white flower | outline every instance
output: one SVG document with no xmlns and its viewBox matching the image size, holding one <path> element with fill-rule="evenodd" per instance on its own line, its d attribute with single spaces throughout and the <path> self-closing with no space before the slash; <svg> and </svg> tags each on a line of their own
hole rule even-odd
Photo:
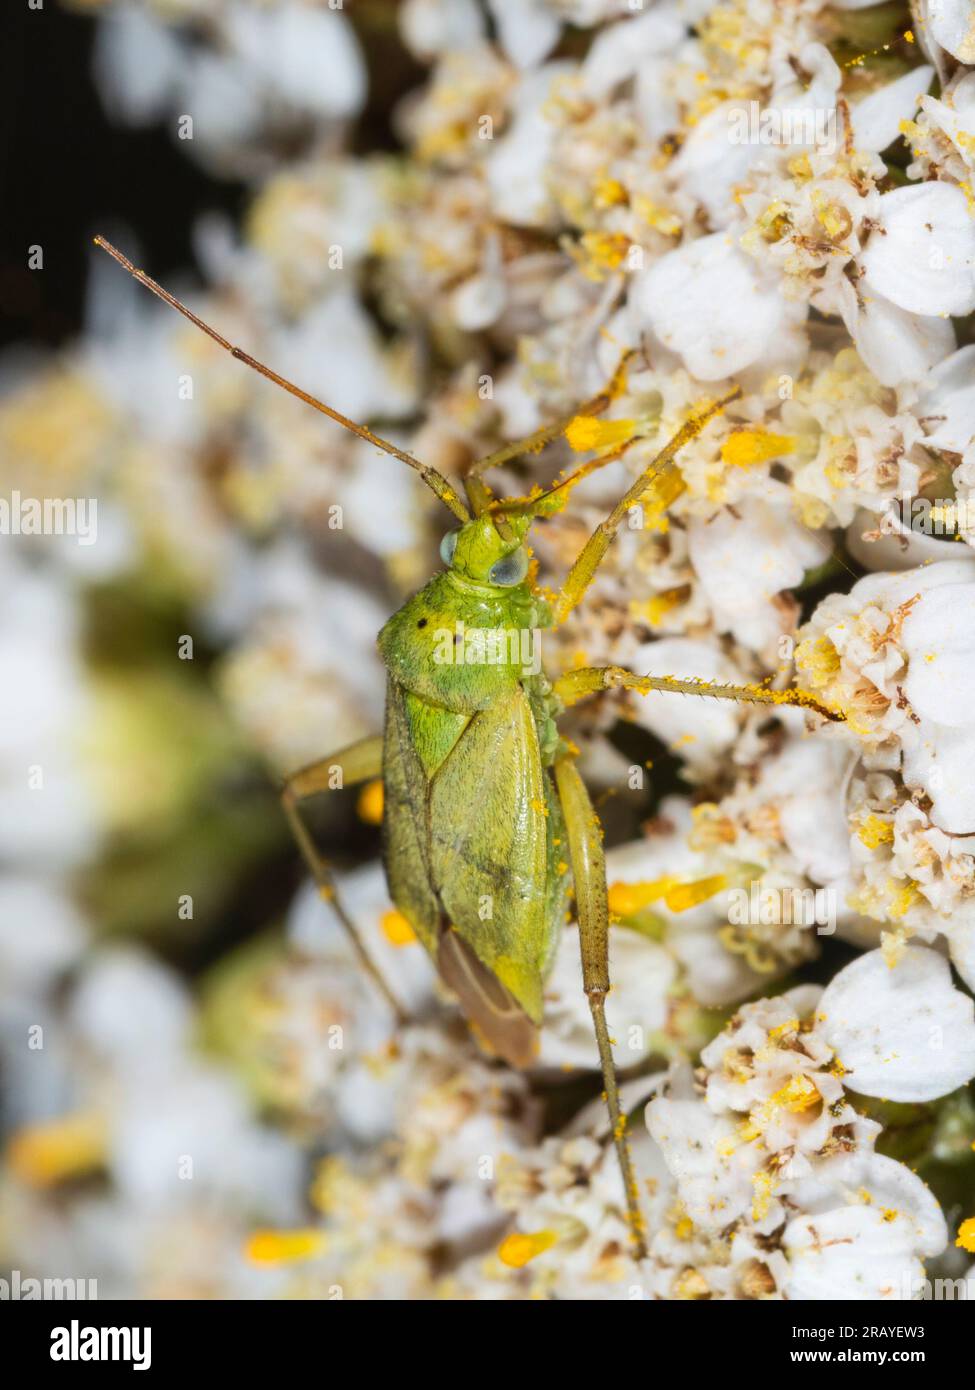
<svg viewBox="0 0 975 1390">
<path fill-rule="evenodd" d="M 230 46 L 265 85 L 275 99 L 322 118 L 353 115 L 364 101 L 366 80 L 365 66 L 353 27 L 345 15 L 335 9 L 314 7 L 286 2 L 266 10 L 248 5 L 232 7 L 227 13 L 225 23 Z"/>
<path fill-rule="evenodd" d="M 768 482 L 765 489 L 768 500 L 747 499 L 731 509 L 723 509 L 708 521 L 693 519 L 688 528 L 689 554 L 713 613 L 718 632 L 731 632 L 740 643 L 759 651 L 767 650 L 788 626 L 788 616 L 776 607 L 775 600 L 780 593 L 801 583 L 805 572 L 824 560 L 824 544 L 791 516 L 788 491 L 784 484 Z"/>
<path fill-rule="evenodd" d="M 519 67 L 525 69 L 534 68 L 546 58 L 558 41 L 562 28 L 561 20 L 545 0 L 487 0 L 497 29 L 499 42 L 507 57 Z"/>
<path fill-rule="evenodd" d="M 947 1234 L 943 1215 L 931 1193 L 905 1166 L 873 1153 L 859 1175 L 861 1205 L 854 1202 L 791 1219 L 782 1234 L 782 1247 L 790 1266 L 781 1291 L 789 1300 L 844 1300 L 899 1301 L 911 1298 L 925 1272 L 922 1257 L 933 1257 L 943 1250 Z"/>
<path fill-rule="evenodd" d="M 47 988 L 78 959 L 85 947 L 87 936 L 83 921 L 76 907 L 55 884 L 18 875 L 0 875 L 0 973 L 4 994 L 30 997 Z"/>
<path fill-rule="evenodd" d="M 777 365 L 792 360 L 797 352 L 790 339 L 807 315 L 804 306 L 784 300 L 774 279 L 766 280 L 755 262 L 741 253 L 732 236 L 720 231 L 668 253 L 635 281 L 629 299 L 636 321 L 647 323 L 661 343 L 681 357 L 688 370 L 701 381 L 721 381 L 767 358 L 773 344 Z"/>
<path fill-rule="evenodd" d="M 868 952 L 843 969 L 825 989 L 817 1009 L 818 1030 L 842 1062 L 844 1083 L 856 1091 L 896 1101 L 928 1101 L 949 1093 L 975 1076 L 975 1004 L 953 986 L 949 967 L 942 957 L 926 947 L 907 946 L 892 966 L 881 951 Z"/>
<path fill-rule="evenodd" d="M 96 31 L 93 61 L 93 71 L 102 98 L 111 114 L 133 125 L 148 125 L 160 119 L 167 109 L 177 89 L 181 62 L 185 57 L 185 51 L 175 32 L 144 9 L 122 7 L 105 14 Z"/>
<path fill-rule="evenodd" d="M 556 130 L 545 109 L 555 82 L 571 69 L 565 63 L 552 63 L 523 76 L 513 100 L 513 118 L 503 137 L 495 140 L 485 165 L 493 210 L 498 217 L 515 225 L 551 229 L 555 224 L 554 205 L 547 185 L 546 171 Z"/>
<path fill-rule="evenodd" d="M 724 1032 L 704 1049 L 697 1094 L 684 1074 L 676 1072 L 669 1093 L 655 1097 L 647 1108 L 647 1126 L 662 1151 L 694 1239 L 697 1295 L 823 1297 L 831 1278 L 834 1297 L 910 1298 L 912 1283 L 923 1275 L 922 1257 L 940 1253 L 948 1234 L 937 1202 L 910 1169 L 872 1151 L 880 1126 L 858 1114 L 844 1094 L 845 1066 L 832 1044 L 855 1053 L 858 1035 L 840 1025 L 827 1037 L 827 1009 L 859 988 L 870 990 L 856 968 L 868 960 L 888 969 L 879 951 L 840 972 L 821 1000 L 816 987 L 803 986 L 778 997 L 743 1006 Z M 901 1011 L 914 1022 L 931 1008 L 969 1015 L 961 1025 L 963 1050 L 975 1043 L 971 1001 L 943 986 L 949 974 L 940 960 L 946 978 L 932 982 L 926 962 L 902 975 Z M 886 1079 L 912 1087 L 927 1063 L 927 1041 L 910 1021 L 899 1057 L 890 1059 Z M 653 1241 L 650 1257 L 672 1272 L 675 1252 L 665 1229 Z M 940 1096 L 957 1084 L 957 1075 L 944 1072 L 926 1089 L 928 1097 Z M 731 1267 L 730 1275 L 715 1279 L 711 1266 Z M 975 1049 L 971 1049 L 969 1074 L 975 1070 Z M 858 1010 L 870 1007 L 861 995 Z"/>
<path fill-rule="evenodd" d="M 428 60 L 443 52 L 474 46 L 484 37 L 484 18 L 475 0 L 405 0 L 398 10 L 398 20 L 401 36 L 408 47 L 419 59 Z"/>
<path fill-rule="evenodd" d="M 971 834 L 975 828 L 975 794 L 966 768 L 975 746 L 975 713 L 972 705 L 969 650 L 971 617 L 975 610 L 975 564 L 968 560 L 940 561 L 923 569 L 870 576 L 857 582 L 849 596 L 831 596 L 815 611 L 796 653 L 801 674 L 847 717 L 847 731 L 854 732 L 891 765 L 900 757 L 907 784 L 922 789 L 931 800 L 933 822 L 951 834 Z"/>
</svg>

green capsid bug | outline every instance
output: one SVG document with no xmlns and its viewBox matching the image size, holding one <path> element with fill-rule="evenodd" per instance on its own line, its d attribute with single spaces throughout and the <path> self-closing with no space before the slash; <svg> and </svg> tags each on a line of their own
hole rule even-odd
<svg viewBox="0 0 975 1390">
<path fill-rule="evenodd" d="M 573 893 L 581 943 L 582 980 L 593 1020 L 613 1138 L 619 1160 L 637 1255 L 644 1253 L 643 1227 L 606 1019 L 609 915 L 601 827 L 568 743 L 559 734 L 558 717 L 568 705 L 614 687 L 648 693 L 655 690 L 758 703 L 801 705 L 836 719 L 807 692 L 638 675 L 619 667 L 582 667 L 549 681 L 534 656 L 538 633 L 563 619 L 582 598 L 629 509 L 674 478 L 674 456 L 737 394 L 737 389 L 693 414 L 640 475 L 584 545 L 552 607 L 532 588 L 524 544 L 532 522 L 557 510 L 578 479 L 620 455 L 622 448 L 600 455 L 548 491 L 529 498 L 497 501 L 482 478 L 490 468 L 539 447 L 608 406 L 617 383 L 564 419 L 473 463 L 465 479 L 466 504 L 442 474 L 297 387 L 225 339 L 99 236 L 94 241 L 149 289 L 248 366 L 361 438 L 416 470 L 458 523 L 440 548 L 445 568 L 389 619 L 377 638 L 387 673 L 385 729 L 289 776 L 282 791 L 283 807 L 310 872 L 347 930 L 355 951 L 400 1020 L 404 1017 L 394 993 L 376 968 L 335 891 L 335 882 L 299 811 L 302 801 L 329 788 L 337 767 L 344 786 L 383 777 L 383 856 L 391 899 L 413 929 L 475 1029 L 496 1053 L 516 1067 L 531 1063 L 542 1018 L 544 985 Z"/>
</svg>

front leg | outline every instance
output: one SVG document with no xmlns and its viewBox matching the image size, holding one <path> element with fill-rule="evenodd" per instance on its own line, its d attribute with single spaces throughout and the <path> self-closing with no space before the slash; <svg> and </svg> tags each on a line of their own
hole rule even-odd
<svg viewBox="0 0 975 1390">
<path fill-rule="evenodd" d="M 591 695 L 616 689 L 628 689 L 644 695 L 654 691 L 700 696 L 738 702 L 781 706 L 786 705 L 807 708 L 832 721 L 842 721 L 843 715 L 826 707 L 812 693 L 796 688 L 778 690 L 759 684 L 736 685 L 711 682 L 702 679 L 667 676 L 640 676 L 619 666 L 583 667 L 568 671 L 554 681 L 554 691 L 564 706 L 569 706 Z"/>
</svg>

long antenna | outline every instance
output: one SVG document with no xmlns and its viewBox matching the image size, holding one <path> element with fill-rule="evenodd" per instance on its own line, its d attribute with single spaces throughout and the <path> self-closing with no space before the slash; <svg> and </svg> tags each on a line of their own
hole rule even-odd
<svg viewBox="0 0 975 1390">
<path fill-rule="evenodd" d="M 228 352 L 267 379 L 370 444 L 403 462 L 416 471 L 424 481 L 461 523 L 470 521 L 470 513 L 452 486 L 438 471 L 329 406 L 281 376 L 240 348 L 232 344 L 185 305 L 135 265 L 120 251 L 99 234 L 94 237 L 95 244 L 112 256 L 131 275 L 160 299 L 175 309 Z"/>
</svg>

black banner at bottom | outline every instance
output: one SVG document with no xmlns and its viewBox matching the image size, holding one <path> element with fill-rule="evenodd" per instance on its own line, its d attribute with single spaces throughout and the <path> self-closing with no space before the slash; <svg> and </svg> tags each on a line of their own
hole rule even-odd
<svg viewBox="0 0 975 1390">
<path fill-rule="evenodd" d="M 66 1380 L 81 1370 L 167 1377 L 187 1372 L 241 1372 L 248 1377 L 326 1374 L 347 1356 L 357 1356 L 363 1375 L 374 1375 L 384 1349 L 395 1357 L 400 1375 L 414 1375 L 428 1355 L 423 1349 L 423 1314 L 413 1328 L 411 1345 L 377 1336 L 368 1329 L 385 1304 L 365 1315 L 338 1300 L 326 1302 L 8 1302 L 0 1305 L 0 1332 L 6 1365 L 28 1372 L 46 1366 L 63 1367 Z M 574 1376 L 590 1355 L 597 1375 L 608 1332 L 650 1338 L 636 1352 L 644 1366 L 647 1353 L 686 1362 L 688 1371 L 759 1360 L 769 1370 L 798 1366 L 869 1365 L 926 1369 L 957 1364 L 959 1332 L 971 1325 L 965 1303 L 917 1301 L 892 1304 L 847 1303 L 647 1303 L 631 1314 L 636 1321 L 617 1323 L 610 1302 L 594 1303 L 585 1328 L 575 1326 L 560 1339 L 559 1324 L 537 1323 L 539 1355 L 571 1350 Z M 452 1315 L 444 1305 L 438 1315 L 437 1334 L 450 1334 Z M 490 1346 L 498 1347 L 495 1310 Z M 370 1360 L 362 1361 L 364 1334 Z"/>
</svg>

